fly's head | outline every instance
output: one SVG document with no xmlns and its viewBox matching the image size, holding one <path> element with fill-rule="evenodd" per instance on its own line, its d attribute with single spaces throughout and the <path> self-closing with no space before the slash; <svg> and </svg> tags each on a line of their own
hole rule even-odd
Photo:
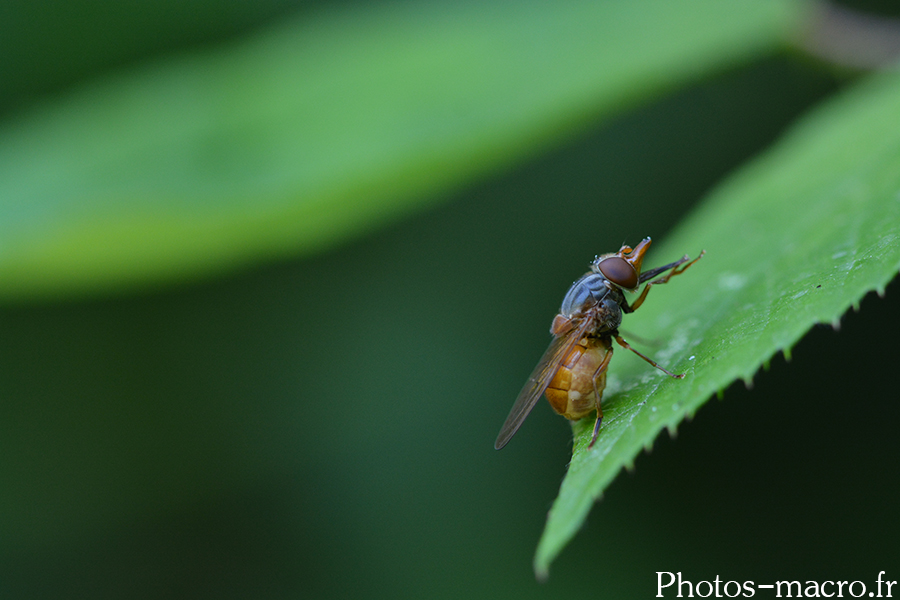
<svg viewBox="0 0 900 600">
<path fill-rule="evenodd" d="M 651 244 L 650 237 L 643 239 L 634 249 L 626 245 L 622 246 L 618 252 L 601 255 L 595 258 L 591 265 L 591 271 L 604 277 L 609 288 L 613 290 L 620 290 L 635 291 L 640 283 L 641 267 L 644 255 Z"/>
</svg>

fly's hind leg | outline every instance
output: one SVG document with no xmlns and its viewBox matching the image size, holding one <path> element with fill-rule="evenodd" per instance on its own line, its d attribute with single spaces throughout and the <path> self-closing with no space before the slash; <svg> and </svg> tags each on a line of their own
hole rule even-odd
<svg viewBox="0 0 900 600">
<path fill-rule="evenodd" d="M 598 436 L 603 418 L 601 404 L 601 398 L 602 394 L 597 385 L 597 381 L 600 376 L 607 368 L 613 354 L 611 345 L 606 355 L 595 371 L 592 380 L 595 396 L 595 400 L 597 416 L 593 430 L 592 437 L 587 449 L 592 448 Z"/>
</svg>

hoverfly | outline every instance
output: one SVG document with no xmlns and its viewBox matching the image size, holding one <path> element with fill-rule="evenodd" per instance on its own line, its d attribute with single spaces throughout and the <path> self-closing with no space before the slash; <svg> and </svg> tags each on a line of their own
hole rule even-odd
<svg viewBox="0 0 900 600">
<path fill-rule="evenodd" d="M 634 248 L 622 246 L 618 252 L 597 256 L 590 264 L 590 270 L 571 286 L 564 298 L 559 312 L 553 320 L 550 331 L 554 338 L 519 394 L 495 442 L 495 449 L 501 449 L 507 444 L 543 394 L 557 413 L 573 421 L 586 416 L 596 410 L 597 416 L 589 448 L 596 442 L 602 421 L 601 398 L 606 382 L 606 371 L 613 353 L 612 340 L 673 378 L 681 379 L 685 375 L 672 373 L 633 348 L 623 339 L 618 330 L 624 313 L 631 313 L 642 305 L 651 286 L 666 283 L 674 276 L 682 273 L 703 256 L 704 252 L 692 260 L 686 255 L 677 261 L 642 273 L 641 268 L 643 257 L 652 242 L 648 236 Z M 634 303 L 628 304 L 623 291 L 635 292 L 646 281 L 646 285 Z"/>
</svg>

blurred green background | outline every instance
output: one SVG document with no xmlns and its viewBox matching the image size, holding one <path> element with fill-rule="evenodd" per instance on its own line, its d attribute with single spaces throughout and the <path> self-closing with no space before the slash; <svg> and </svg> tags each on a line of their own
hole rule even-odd
<svg viewBox="0 0 900 600">
<path fill-rule="evenodd" d="M 816 328 L 795 348 L 790 363 L 778 358 L 749 391 L 737 383 L 680 428 L 675 442 L 665 435 L 611 486 L 582 532 L 556 562 L 545 585 L 534 582 L 530 558 L 569 457 L 571 431 L 542 403 L 506 450 L 493 452 L 492 442 L 519 387 L 548 342 L 547 328 L 563 294 L 593 256 L 649 235 L 659 240 L 716 182 L 770 144 L 798 116 L 847 82 L 822 65 L 787 51 L 714 77 L 584 131 L 578 139 L 449 194 L 440 205 L 306 259 L 282 259 L 220 277 L 110 296 L 9 303 L 0 307 L 0 598 L 413 598 L 652 597 L 658 571 L 680 571 L 695 582 L 715 578 L 772 582 L 778 579 L 872 581 L 881 569 L 898 579 L 898 406 L 892 372 L 883 366 L 895 353 L 897 284 L 844 318 L 842 329 Z M 253 5 L 218 3 L 71 4 L 68 12 L 15 1 L 5 4 L 1 107 L 7 117 L 93 77 L 155 57 L 202 48 L 315 5 L 275 1 Z"/>
</svg>

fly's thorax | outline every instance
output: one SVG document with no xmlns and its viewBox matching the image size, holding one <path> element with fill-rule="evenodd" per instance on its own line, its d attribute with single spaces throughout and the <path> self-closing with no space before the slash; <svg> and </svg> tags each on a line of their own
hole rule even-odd
<svg viewBox="0 0 900 600">
<path fill-rule="evenodd" d="M 601 302 L 610 294 L 611 290 L 605 277 L 601 274 L 589 272 L 573 283 L 561 303 L 560 314 L 569 319 L 577 318 L 587 313 L 589 309 L 593 308 Z"/>
<path fill-rule="evenodd" d="M 622 314 L 621 303 L 624 302 L 624 297 L 621 291 L 617 290 L 613 290 L 600 303 L 595 312 L 595 320 L 596 324 L 593 330 L 596 333 L 614 331 L 621 325 L 622 319 Z"/>
<path fill-rule="evenodd" d="M 594 334 L 617 330 L 622 320 L 622 311 L 621 307 L 625 300 L 622 290 L 612 284 L 601 274 L 591 272 L 584 275 L 572 285 L 563 300 L 559 314 L 554 321 L 551 331 L 554 335 L 559 335 L 573 328 L 574 324 L 583 319 L 591 319 L 587 331 Z"/>
</svg>

